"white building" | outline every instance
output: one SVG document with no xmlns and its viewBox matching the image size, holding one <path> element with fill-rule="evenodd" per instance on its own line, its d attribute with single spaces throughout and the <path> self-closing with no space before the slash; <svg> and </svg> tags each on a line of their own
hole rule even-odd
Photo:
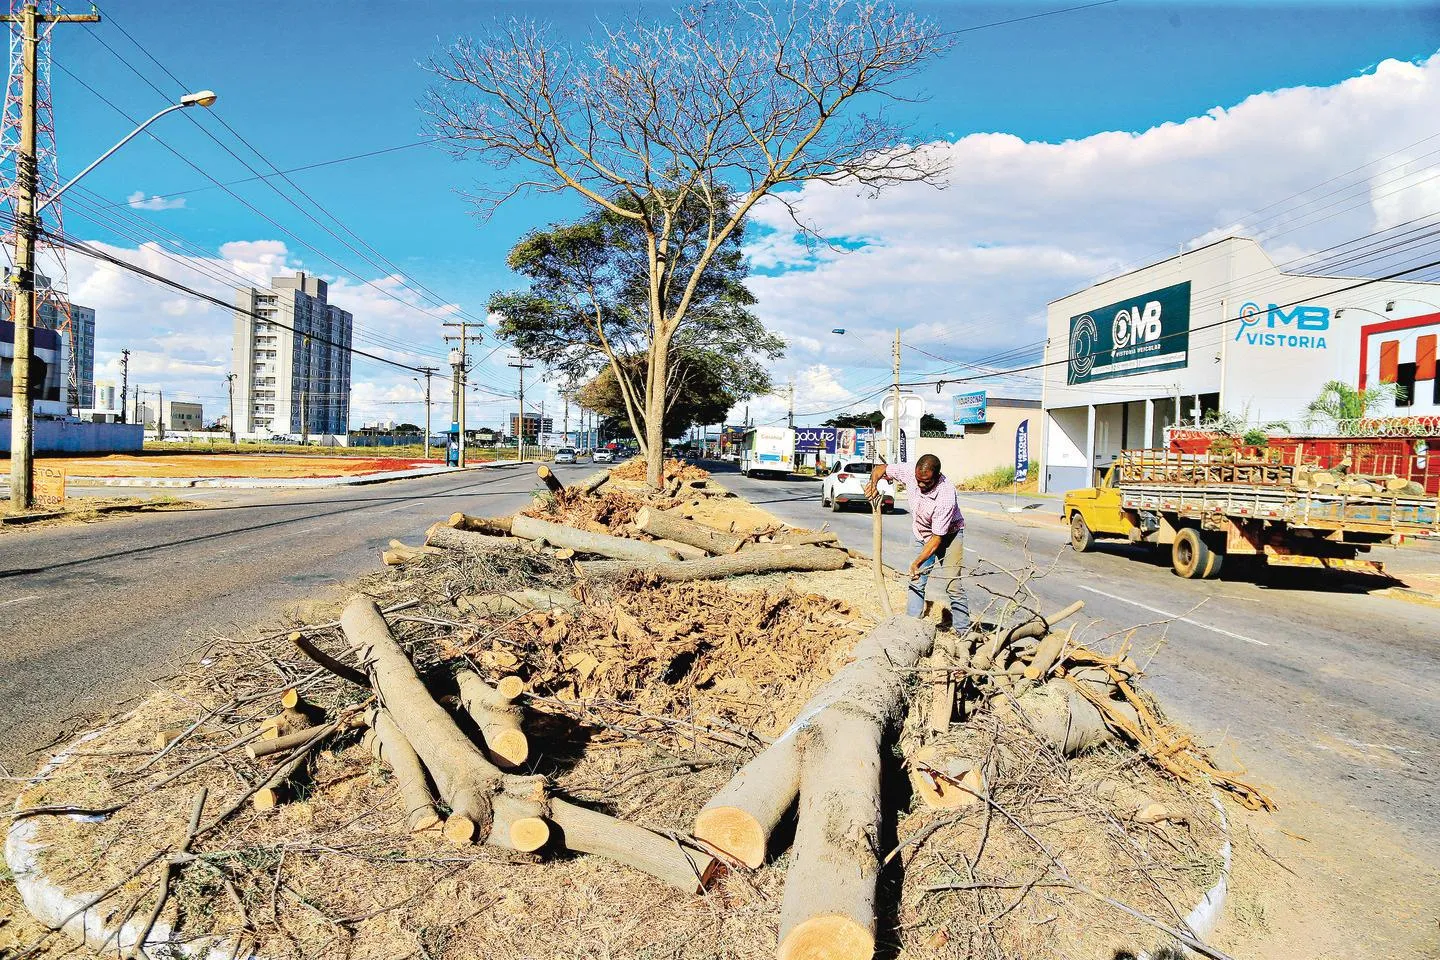
<svg viewBox="0 0 1440 960">
<path fill-rule="evenodd" d="M 1109 466 L 1122 449 L 1163 446 L 1164 428 L 1180 421 L 1193 423 L 1215 411 L 1238 415 L 1254 426 L 1283 422 L 1296 432 L 1305 428 L 1305 409 L 1329 380 L 1340 380 L 1360 389 L 1378 382 L 1398 384 L 1401 395 L 1381 415 L 1440 415 L 1440 381 L 1436 377 L 1436 345 L 1440 330 L 1440 284 L 1284 273 L 1252 239 L 1228 238 L 1093 286 L 1049 304 L 1043 387 L 1041 488 L 1054 493 L 1091 485 L 1096 472 Z"/>
<path fill-rule="evenodd" d="M 232 365 L 237 376 L 234 390 L 237 433 L 241 436 L 306 435 L 312 438 L 347 435 L 350 397 L 352 314 L 328 303 L 327 282 L 301 272 L 293 277 L 275 277 L 268 289 L 248 288 L 237 290 Z"/>
</svg>

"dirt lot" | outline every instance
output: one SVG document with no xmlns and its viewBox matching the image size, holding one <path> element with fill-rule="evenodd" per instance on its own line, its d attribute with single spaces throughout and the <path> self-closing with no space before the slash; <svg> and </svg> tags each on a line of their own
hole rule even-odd
<svg viewBox="0 0 1440 960">
<path fill-rule="evenodd" d="M 225 477 L 266 478 L 316 478 L 355 475 L 406 469 L 435 464 L 421 459 L 381 457 L 274 455 L 113 455 L 91 458 L 37 457 L 37 464 L 63 468 L 69 477 L 129 478 L 134 477 L 175 478 Z"/>
</svg>

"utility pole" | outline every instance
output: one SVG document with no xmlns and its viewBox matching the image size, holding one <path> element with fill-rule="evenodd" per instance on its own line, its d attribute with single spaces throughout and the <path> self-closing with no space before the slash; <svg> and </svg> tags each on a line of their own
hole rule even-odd
<svg viewBox="0 0 1440 960">
<path fill-rule="evenodd" d="M 424 383 L 425 393 L 424 402 L 425 414 L 424 458 L 428 460 L 430 456 L 431 414 L 431 376 L 439 370 L 435 367 L 421 367 L 425 379 Z"/>
<path fill-rule="evenodd" d="M 302 344 L 304 373 L 305 377 L 302 388 L 300 410 L 301 443 L 308 446 L 309 426 L 309 399 L 312 370 L 310 359 L 310 337 L 307 333 L 303 338 Z"/>
<path fill-rule="evenodd" d="M 235 421 L 234 394 L 234 382 L 238 376 L 232 372 L 226 376 L 228 390 L 229 404 L 229 417 L 228 421 L 229 427 L 230 441 L 232 445 L 237 444 L 237 431 Z"/>
<path fill-rule="evenodd" d="M 441 325 L 446 329 L 457 328 L 458 334 L 444 334 L 444 341 L 458 343 L 458 347 L 452 350 L 450 356 L 454 378 L 452 402 L 454 423 L 458 432 L 457 441 L 457 465 L 463 468 L 466 464 L 466 399 L 465 394 L 468 360 L 468 343 L 473 342 L 480 343 L 484 338 L 479 332 L 470 332 L 475 325 L 462 320 L 457 322 L 445 322 Z"/>
<path fill-rule="evenodd" d="M 37 172 L 37 65 L 40 23 L 99 22 L 99 13 L 83 14 L 40 13 L 36 3 L 28 3 L 19 14 L 0 15 L 0 22 L 21 23 L 22 71 L 21 134 L 15 157 L 15 269 L 8 278 L 13 293 L 14 351 L 12 366 L 11 453 L 10 469 L 12 510 L 31 510 L 34 500 L 33 406 L 31 376 L 35 314 L 35 246 L 39 225 L 36 214 Z"/>
<path fill-rule="evenodd" d="M 157 440 L 163 441 L 165 436 L 164 410 L 163 403 L 163 389 L 157 389 L 157 414 L 156 418 L 157 428 Z"/>
<path fill-rule="evenodd" d="M 788 382 L 788 392 L 789 404 L 787 420 L 787 424 L 790 429 L 794 429 L 794 407 L 795 389 L 794 380 Z"/>
<path fill-rule="evenodd" d="M 901 399 L 900 385 L 901 367 L 901 330 L 897 326 L 895 334 L 892 358 L 893 377 L 891 429 L 891 463 L 899 463 L 901 459 L 900 403 Z"/>
<path fill-rule="evenodd" d="M 130 349 L 122 349 L 122 382 L 120 394 L 120 423 L 127 423 L 128 419 L 126 415 L 126 403 L 128 392 L 128 365 L 130 353 Z"/>
<path fill-rule="evenodd" d="M 519 424 L 517 432 L 517 462 L 523 460 L 525 423 L 524 384 L 524 371 L 534 366 L 524 361 L 523 355 L 517 355 L 516 359 L 507 364 L 511 367 L 519 370 L 519 389 L 518 393 L 519 407 Z"/>
</svg>

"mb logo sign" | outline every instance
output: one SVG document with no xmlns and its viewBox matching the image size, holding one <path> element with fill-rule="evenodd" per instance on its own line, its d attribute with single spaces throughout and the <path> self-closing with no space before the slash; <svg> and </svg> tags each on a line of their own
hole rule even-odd
<svg viewBox="0 0 1440 960">
<path fill-rule="evenodd" d="M 1121 349 L 1133 345 L 1138 345 L 1159 340 L 1162 334 L 1162 304 L 1157 300 L 1152 300 L 1145 303 L 1143 307 L 1137 305 L 1116 311 L 1112 324 L 1112 336 L 1115 349 Z"/>
<path fill-rule="evenodd" d="M 1288 308 L 1273 303 L 1263 310 L 1256 302 L 1247 302 L 1240 309 L 1239 317 L 1241 324 L 1233 340 L 1252 346 L 1305 349 L 1326 349 L 1325 332 L 1329 329 L 1331 314 L 1330 308 L 1311 305 L 1298 305 Z"/>
</svg>

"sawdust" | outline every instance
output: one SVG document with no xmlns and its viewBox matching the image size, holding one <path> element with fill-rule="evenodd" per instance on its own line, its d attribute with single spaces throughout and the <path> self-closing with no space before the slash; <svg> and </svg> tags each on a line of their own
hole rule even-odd
<svg viewBox="0 0 1440 960">
<path fill-rule="evenodd" d="M 674 459 L 665 459 L 662 471 L 663 479 L 668 482 L 677 478 L 686 481 L 707 479 L 711 474 L 702 468 Z M 643 458 L 634 458 L 612 468 L 611 474 L 612 480 L 635 481 L 645 481 L 647 474 L 647 464 Z"/>
<path fill-rule="evenodd" d="M 569 487 L 556 494 L 545 494 L 537 496 L 534 503 L 522 513 L 526 515 L 572 526 L 589 532 L 604 533 L 633 539 L 648 540 L 652 538 L 633 527 L 634 516 L 646 506 L 661 510 L 674 505 L 675 501 L 649 501 L 621 489 L 604 489 L 588 495 L 578 488 Z"/>
</svg>

